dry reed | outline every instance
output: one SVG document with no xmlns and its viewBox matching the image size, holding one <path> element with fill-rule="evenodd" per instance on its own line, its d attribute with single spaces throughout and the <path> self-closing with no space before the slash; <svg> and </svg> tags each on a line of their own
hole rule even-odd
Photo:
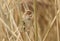
<svg viewBox="0 0 60 41">
<path fill-rule="evenodd" d="M 60 0 L 49 0 L 51 1 L 47 0 L 0 0 L 0 41 L 60 41 Z"/>
</svg>

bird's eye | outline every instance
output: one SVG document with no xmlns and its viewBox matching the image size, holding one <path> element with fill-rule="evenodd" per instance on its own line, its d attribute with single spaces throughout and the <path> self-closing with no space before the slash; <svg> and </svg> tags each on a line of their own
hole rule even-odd
<svg viewBox="0 0 60 41">
<path fill-rule="evenodd" d="M 32 12 L 31 11 L 27 11 L 27 13 L 29 16 Z"/>
</svg>

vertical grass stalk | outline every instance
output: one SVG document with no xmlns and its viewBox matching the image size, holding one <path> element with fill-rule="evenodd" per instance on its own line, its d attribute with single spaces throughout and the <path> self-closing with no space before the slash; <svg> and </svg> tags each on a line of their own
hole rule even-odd
<svg viewBox="0 0 60 41">
<path fill-rule="evenodd" d="M 37 3 L 36 5 L 37 0 L 33 0 L 33 4 L 34 10 L 34 23 L 35 35 L 35 41 L 38 41 L 38 33 L 37 30 L 38 32 L 37 28 L 38 30 L 37 25 Z"/>
<path fill-rule="evenodd" d="M 56 20 L 57 26 L 57 41 L 59 41 L 59 31 L 58 20 L 58 16 Z"/>
<path fill-rule="evenodd" d="M 59 14 L 58 17 L 57 16 L 56 23 L 57 23 L 57 41 L 59 41 Z M 60 4 L 59 3 L 60 3 L 60 1 L 59 0 L 57 0 L 57 5 L 58 7 L 57 8 L 58 8 L 58 10 L 60 11 Z M 60 13 L 60 12 L 59 13 Z"/>
</svg>

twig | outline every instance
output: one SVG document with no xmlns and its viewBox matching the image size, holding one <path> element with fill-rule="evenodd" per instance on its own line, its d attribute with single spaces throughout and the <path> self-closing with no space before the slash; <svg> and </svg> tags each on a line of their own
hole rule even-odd
<svg viewBox="0 0 60 41">
<path fill-rule="evenodd" d="M 54 23 L 60 11 L 58 9 L 58 11 L 51 23 L 49 27 L 50 27 L 47 31 L 43 39 L 43 41 L 45 41 L 46 37 L 47 37 L 50 30 L 51 30 L 52 26 Z"/>
</svg>

